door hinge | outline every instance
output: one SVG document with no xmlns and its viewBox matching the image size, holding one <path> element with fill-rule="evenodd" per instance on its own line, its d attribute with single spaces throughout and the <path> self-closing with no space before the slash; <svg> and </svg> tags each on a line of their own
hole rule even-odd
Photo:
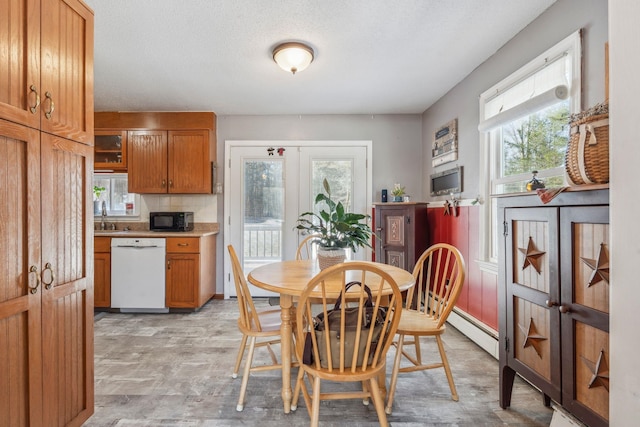
<svg viewBox="0 0 640 427">
<path fill-rule="evenodd" d="M 508 236 L 508 224 L 505 220 L 503 223 L 503 236 Z"/>
<path fill-rule="evenodd" d="M 410 224 L 411 222 L 411 217 L 409 216 L 407 216 L 407 224 Z"/>
<path fill-rule="evenodd" d="M 509 337 L 505 337 L 505 350 L 508 354 L 509 350 Z"/>
</svg>

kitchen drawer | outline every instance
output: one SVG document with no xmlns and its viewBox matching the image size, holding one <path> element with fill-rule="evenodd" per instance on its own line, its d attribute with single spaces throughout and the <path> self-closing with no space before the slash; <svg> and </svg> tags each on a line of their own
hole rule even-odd
<svg viewBox="0 0 640 427">
<path fill-rule="evenodd" d="M 110 246 L 111 244 L 111 238 L 109 237 L 95 237 L 94 240 L 94 252 L 97 253 L 109 253 L 111 250 Z"/>
<path fill-rule="evenodd" d="M 185 237 L 183 238 L 167 238 L 166 247 L 167 253 L 200 253 L 200 237 Z"/>
</svg>

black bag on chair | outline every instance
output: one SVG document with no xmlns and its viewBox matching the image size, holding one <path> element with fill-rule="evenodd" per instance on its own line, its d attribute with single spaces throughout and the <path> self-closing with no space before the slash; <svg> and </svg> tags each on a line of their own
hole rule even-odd
<svg viewBox="0 0 640 427">
<path fill-rule="evenodd" d="M 316 337 L 321 366 L 327 369 L 328 363 L 325 330 L 328 326 L 331 351 L 332 367 L 338 367 L 340 362 L 340 331 L 342 311 L 341 307 L 342 293 L 336 301 L 333 309 L 327 311 L 327 320 L 324 319 L 324 312 L 313 318 L 314 326 L 313 330 Z M 361 327 L 356 366 L 362 365 L 364 359 L 365 349 L 370 328 L 373 327 L 373 335 L 367 363 L 371 363 L 373 359 L 386 317 L 387 307 L 379 307 L 376 318 L 372 320 L 374 307 L 370 288 L 360 282 L 355 281 L 348 283 L 345 287 L 345 293 L 354 285 L 363 286 L 367 296 L 362 312 L 364 316 Z M 344 353 L 345 368 L 351 367 L 355 346 L 359 311 L 359 307 L 347 307 L 344 311 L 345 319 L 345 349 Z M 306 336 L 303 354 L 303 364 L 310 365 L 314 363 L 313 352 L 313 342 L 309 332 Z"/>
</svg>

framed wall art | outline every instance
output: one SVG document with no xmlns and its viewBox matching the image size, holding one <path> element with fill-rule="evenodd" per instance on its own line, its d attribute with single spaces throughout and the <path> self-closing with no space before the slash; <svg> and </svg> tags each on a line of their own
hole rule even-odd
<svg viewBox="0 0 640 427">
<path fill-rule="evenodd" d="M 454 161 L 458 159 L 457 117 L 456 118 L 437 129 L 434 135 L 434 139 L 432 149 L 432 166 L 435 167 L 439 165 Z"/>
</svg>

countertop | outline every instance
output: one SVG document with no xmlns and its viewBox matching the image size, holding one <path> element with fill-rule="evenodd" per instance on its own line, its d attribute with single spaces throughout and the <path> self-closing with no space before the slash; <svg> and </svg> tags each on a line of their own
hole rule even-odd
<svg viewBox="0 0 640 427">
<path fill-rule="evenodd" d="M 218 234 L 219 232 L 219 223 L 196 223 L 193 231 L 180 232 L 150 231 L 148 223 L 116 223 L 116 230 L 94 230 L 94 237 L 145 237 L 149 238 L 154 237 L 161 238 L 174 237 L 178 238 L 191 237 L 201 237 Z M 128 230 L 123 230 L 126 227 L 132 228 Z M 98 229 L 100 224 L 96 223 Z M 108 226 L 112 224 L 110 222 Z"/>
</svg>

